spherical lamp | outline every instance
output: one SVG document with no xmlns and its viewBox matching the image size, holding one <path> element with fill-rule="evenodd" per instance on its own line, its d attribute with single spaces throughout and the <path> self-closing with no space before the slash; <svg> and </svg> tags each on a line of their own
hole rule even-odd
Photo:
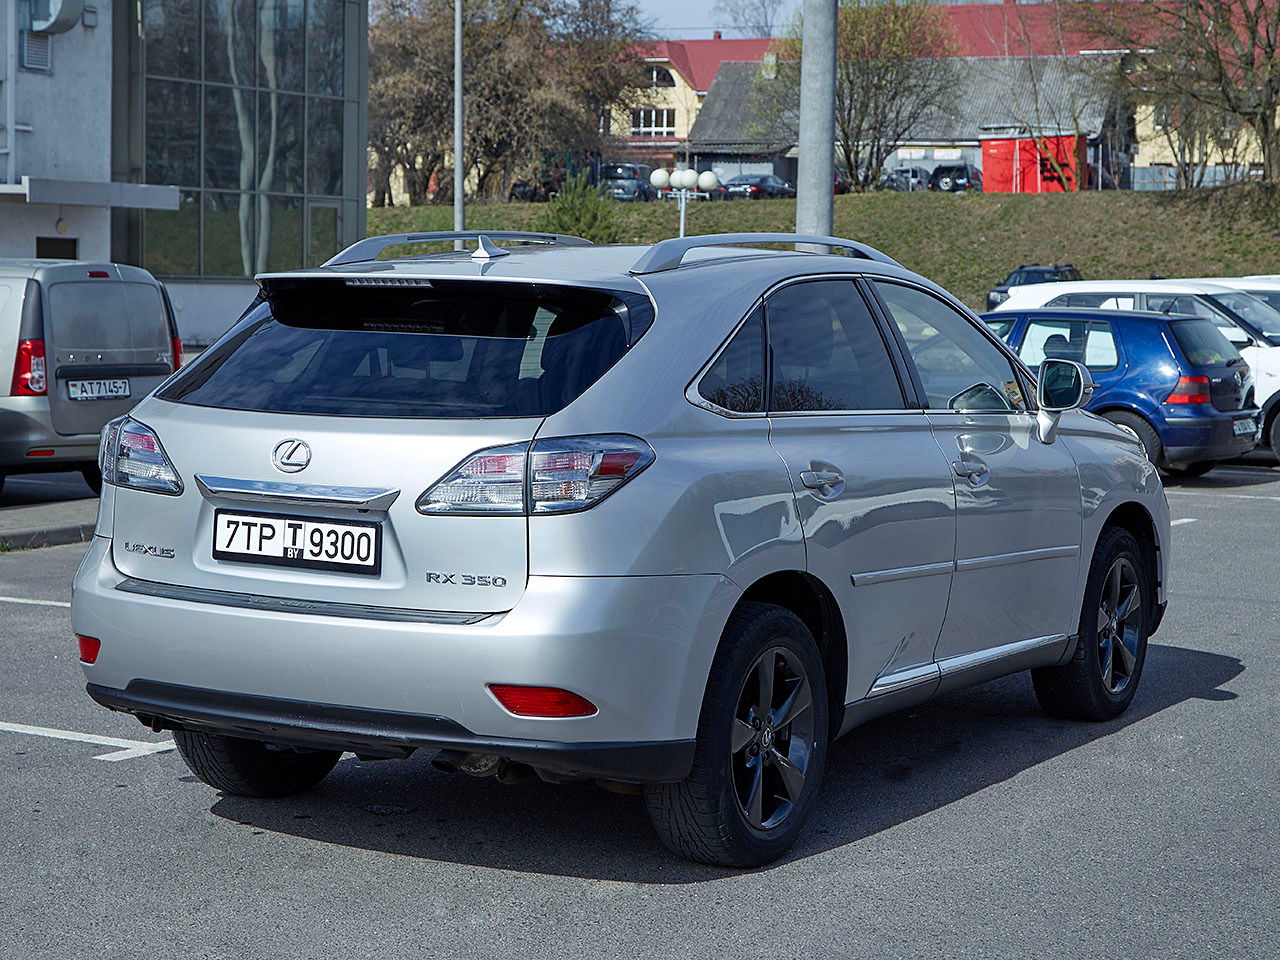
<svg viewBox="0 0 1280 960">
<path fill-rule="evenodd" d="M 697 184 L 700 190 L 707 192 L 714 190 L 718 187 L 719 183 L 718 178 L 713 171 L 704 171 L 697 177 Z"/>
<path fill-rule="evenodd" d="M 659 168 L 652 171 L 650 177 L 650 181 L 651 185 L 660 190 L 665 188 L 671 183 L 671 177 L 667 170 Z"/>
</svg>

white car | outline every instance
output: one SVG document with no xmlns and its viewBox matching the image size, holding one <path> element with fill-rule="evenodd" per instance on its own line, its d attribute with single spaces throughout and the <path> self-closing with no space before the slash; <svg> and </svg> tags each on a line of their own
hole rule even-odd
<svg viewBox="0 0 1280 960">
<path fill-rule="evenodd" d="M 1280 308 L 1280 276 L 1202 280 L 1114 280 L 1078 281 L 1010 287 L 1009 298 L 997 306 L 994 311 L 1022 310 L 1040 307 L 1085 307 L 1144 310 L 1210 317 L 1239 351 L 1254 373 L 1255 384 L 1254 401 L 1261 411 L 1262 441 L 1280 458 Z"/>
</svg>

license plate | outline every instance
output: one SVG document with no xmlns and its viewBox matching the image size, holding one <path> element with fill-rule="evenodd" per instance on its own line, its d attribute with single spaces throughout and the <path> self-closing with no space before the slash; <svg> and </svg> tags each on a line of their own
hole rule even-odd
<svg viewBox="0 0 1280 960">
<path fill-rule="evenodd" d="M 379 576 L 381 567 L 381 525 L 375 522 L 335 520 L 272 514 L 220 510 L 215 511 L 213 554 L 214 559 Z"/>
<path fill-rule="evenodd" d="M 68 397 L 73 400 L 94 400 L 128 398 L 130 394 L 130 387 L 128 379 L 106 379 L 102 380 L 67 380 Z"/>
<path fill-rule="evenodd" d="M 1235 435 L 1240 436 L 1241 435 L 1252 434 L 1256 432 L 1256 420 L 1252 418 L 1234 421 L 1233 427 Z"/>
</svg>

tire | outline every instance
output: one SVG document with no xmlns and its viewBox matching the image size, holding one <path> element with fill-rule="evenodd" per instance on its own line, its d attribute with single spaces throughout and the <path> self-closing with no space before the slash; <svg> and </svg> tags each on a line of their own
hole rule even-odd
<svg viewBox="0 0 1280 960">
<path fill-rule="evenodd" d="M 1218 461 L 1202 461 L 1189 464 L 1179 468 L 1165 467 L 1165 472 L 1170 476 L 1176 478 L 1195 478 L 1205 475 L 1217 465 Z"/>
<path fill-rule="evenodd" d="M 1158 435 L 1153 427 L 1144 417 L 1123 411 L 1107 411 L 1101 415 L 1113 423 L 1127 427 L 1136 433 L 1142 445 L 1144 454 L 1151 463 L 1159 465 L 1163 459 L 1163 446 Z"/>
<path fill-rule="evenodd" d="M 4 487 L 6 476 L 4 473 L 0 473 L 0 493 L 2 493 Z"/>
<path fill-rule="evenodd" d="M 954 188 L 955 185 L 953 179 L 949 177 L 942 177 L 939 181 L 939 189 L 944 192 L 951 192 Z"/>
<path fill-rule="evenodd" d="M 693 768 L 686 781 L 645 785 L 648 813 L 663 844 L 681 857 L 705 863 L 736 867 L 760 866 L 778 859 L 793 845 L 811 809 L 825 765 L 828 733 L 828 710 L 825 675 L 816 643 L 804 623 L 790 611 L 770 604 L 744 603 L 731 616 L 711 669 L 701 711 Z M 761 667 L 767 663 L 773 674 L 768 712 L 760 710 Z M 808 692 L 808 706 L 800 706 Z"/>
<path fill-rule="evenodd" d="M 298 752 L 288 748 L 276 748 L 263 742 L 220 735 L 179 730 L 174 732 L 174 740 L 178 751 L 193 774 L 208 785 L 228 793 L 243 796 L 270 798 L 289 796 L 312 788 L 327 776 L 341 756 L 341 751 L 321 750 Z"/>
<path fill-rule="evenodd" d="M 85 482 L 96 496 L 101 495 L 102 481 L 102 477 L 99 468 L 95 465 L 83 467 L 81 472 Z"/>
<path fill-rule="evenodd" d="M 1273 455 L 1280 461 L 1280 411 L 1272 415 L 1267 434 L 1268 442 Z M 0 478 L 0 484 L 2 484 L 2 478 Z"/>
<path fill-rule="evenodd" d="M 1148 595 L 1153 580 L 1138 542 L 1126 529 L 1107 526 L 1097 542 L 1086 585 L 1079 625 L 1079 638 L 1073 658 L 1065 665 L 1033 669 L 1031 673 L 1036 696 L 1043 710 L 1052 717 L 1104 722 L 1126 711 L 1137 690 L 1146 656 L 1151 604 Z M 1100 624 L 1103 613 L 1109 618 Z"/>
</svg>

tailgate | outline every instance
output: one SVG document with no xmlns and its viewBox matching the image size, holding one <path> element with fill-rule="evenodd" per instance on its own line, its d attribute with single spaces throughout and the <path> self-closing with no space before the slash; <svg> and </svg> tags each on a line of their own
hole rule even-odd
<svg viewBox="0 0 1280 960">
<path fill-rule="evenodd" d="M 118 487 L 115 499 L 113 559 L 123 574 L 147 581 L 263 596 L 438 611 L 489 613 L 510 610 L 524 591 L 527 573 L 527 524 L 524 516 L 423 516 L 414 507 L 419 494 L 478 448 L 530 439 L 540 420 L 494 422 L 381 420 L 267 414 L 196 407 L 152 400 L 134 416 L 155 431 L 185 486 L 178 497 Z M 282 558 L 214 557 L 215 514 L 257 522 L 262 516 L 309 524 L 306 530 L 376 530 L 381 564 L 335 569 L 283 565 Z M 306 468 L 286 475 L 273 464 L 273 453 L 284 440 L 302 440 L 311 454 Z M 321 495 L 336 488 L 367 490 L 367 503 L 299 503 L 298 494 Z"/>
<path fill-rule="evenodd" d="M 142 282 L 125 282 L 110 277 L 50 282 L 45 296 L 44 331 L 52 375 L 49 392 L 51 420 L 55 430 L 62 435 L 96 434 L 105 422 L 128 411 L 172 372 L 172 347 L 166 315 L 158 286 Z"/>
</svg>

